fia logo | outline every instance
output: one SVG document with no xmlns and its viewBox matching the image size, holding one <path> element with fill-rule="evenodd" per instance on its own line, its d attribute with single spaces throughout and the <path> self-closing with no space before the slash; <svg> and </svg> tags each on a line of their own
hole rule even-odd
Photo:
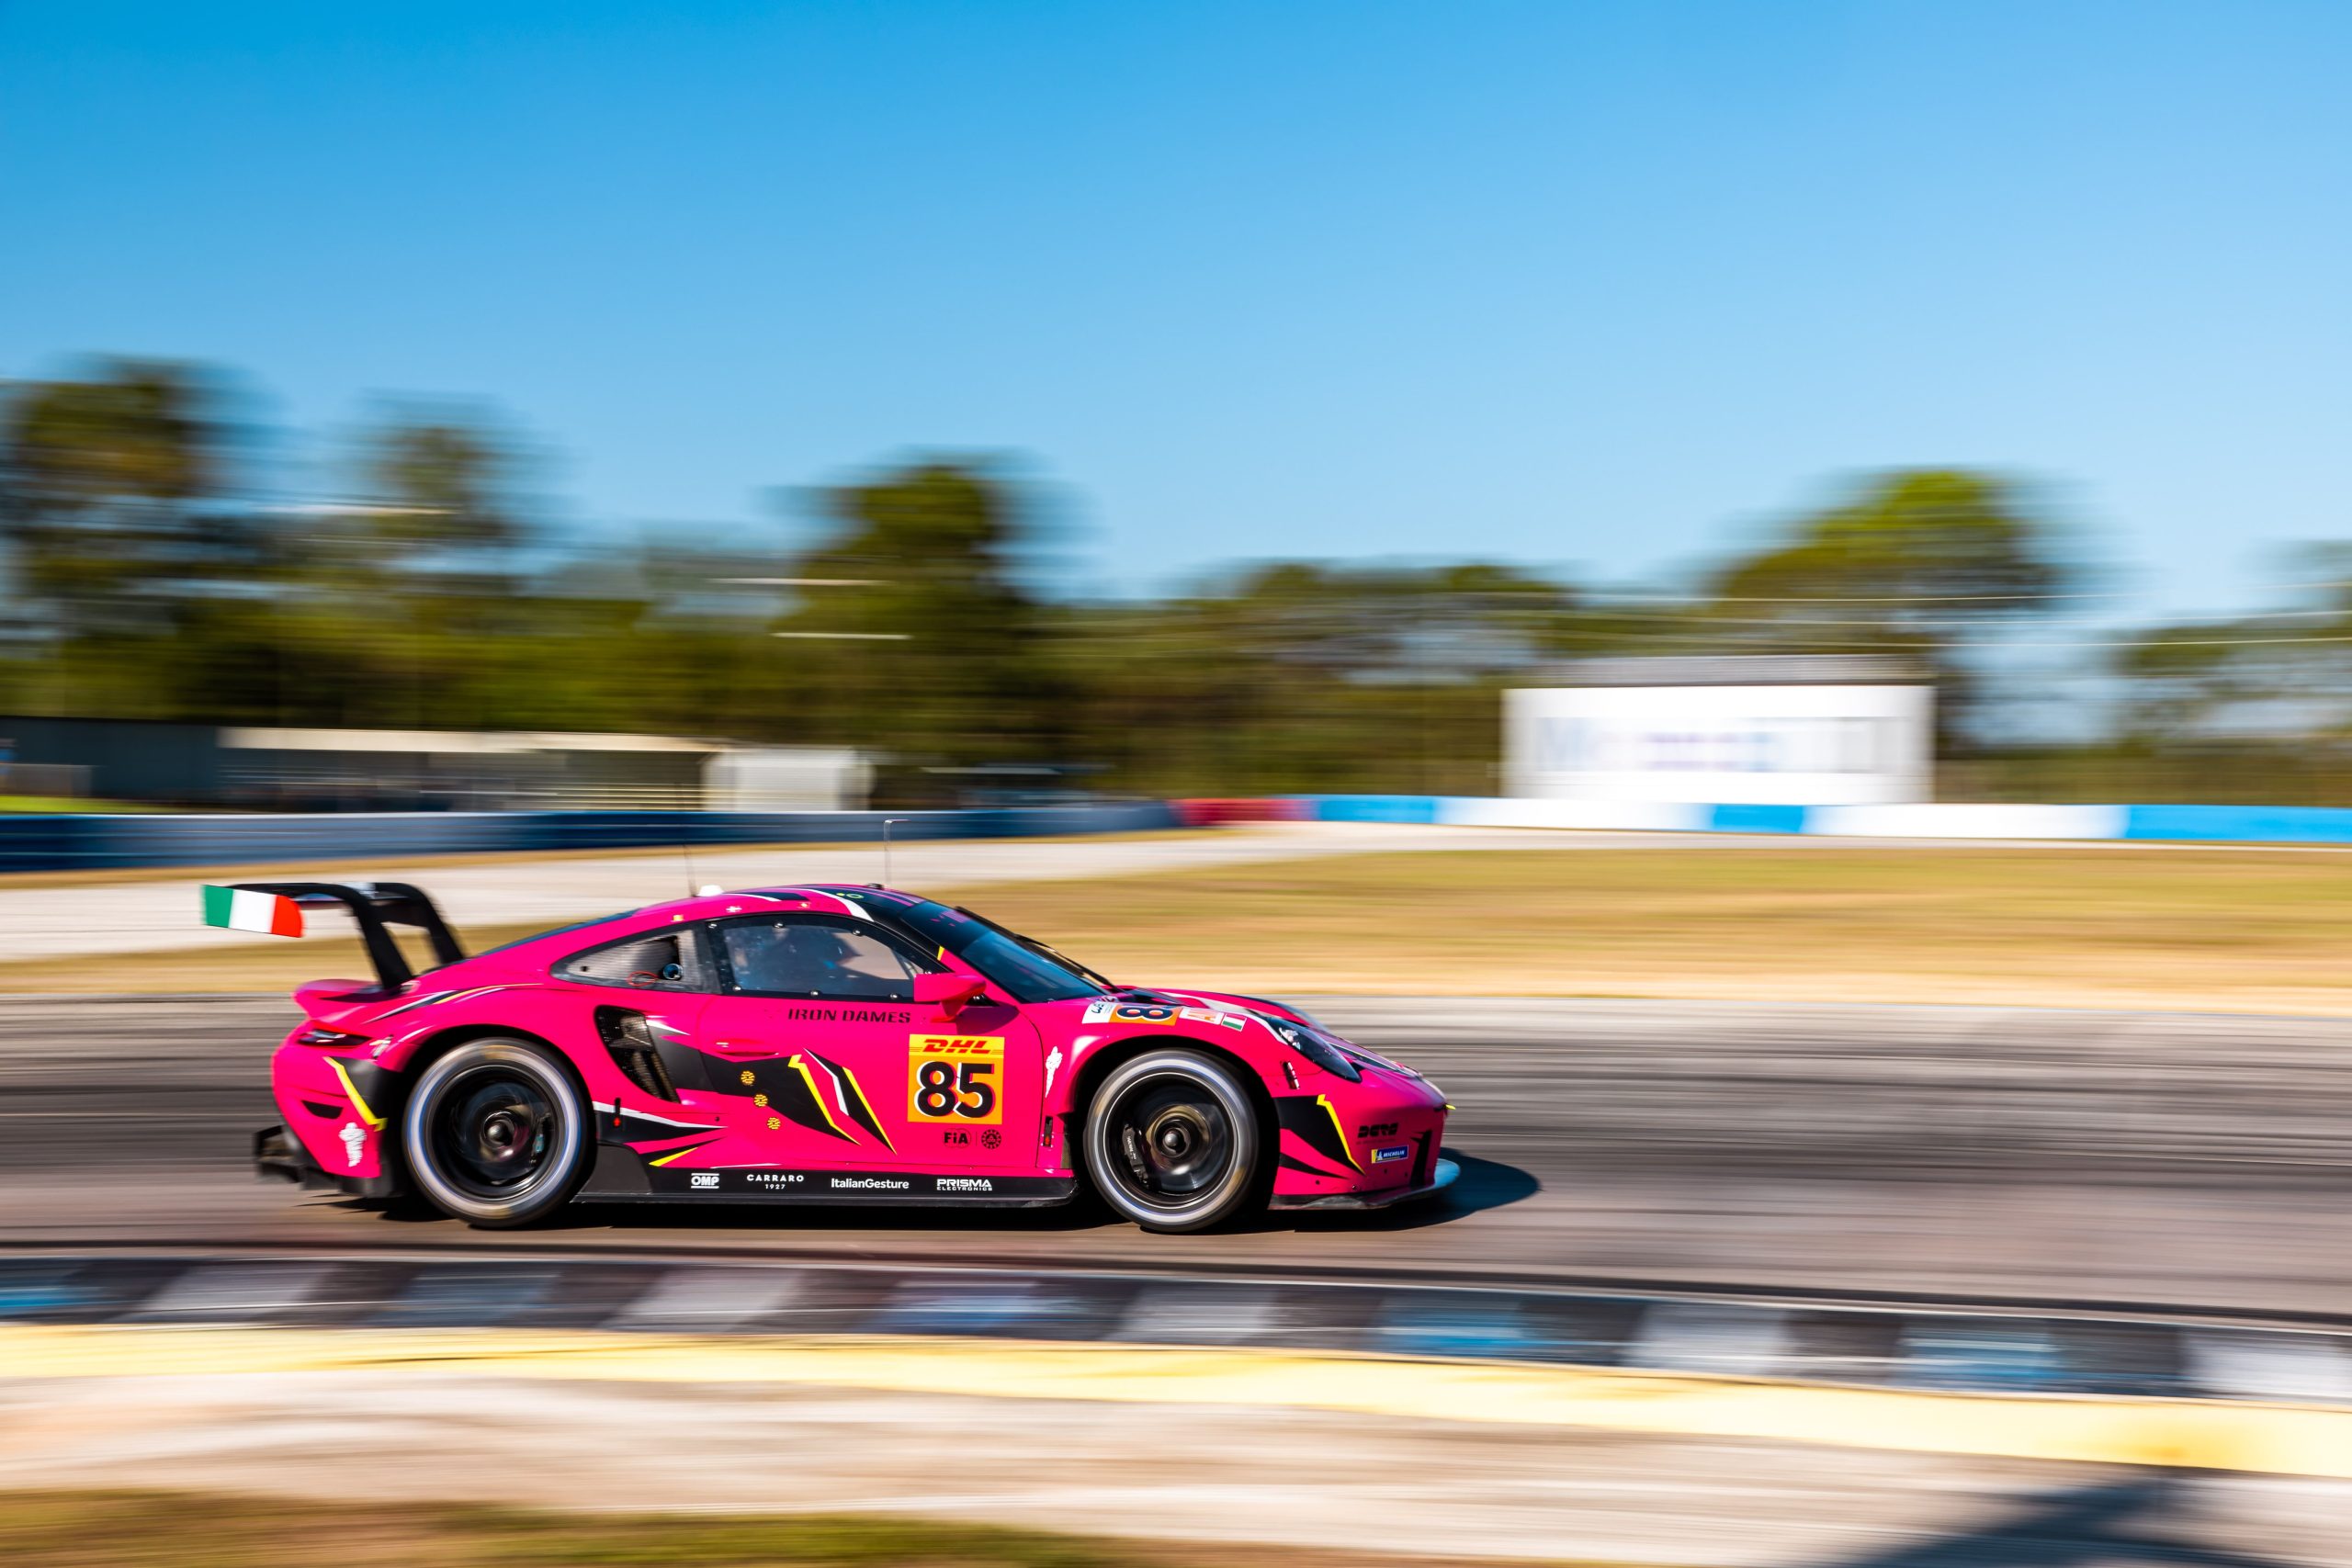
<svg viewBox="0 0 2352 1568">
<path fill-rule="evenodd" d="M 947 1129 L 943 1132 L 943 1145 L 954 1146 L 968 1146 L 970 1139 L 969 1134 L 967 1131 L 955 1129 Z"/>
<path fill-rule="evenodd" d="M 366 1138 L 365 1131 L 355 1122 L 346 1122 L 340 1130 L 338 1135 L 345 1148 L 348 1167 L 356 1168 L 361 1162 Z"/>
</svg>

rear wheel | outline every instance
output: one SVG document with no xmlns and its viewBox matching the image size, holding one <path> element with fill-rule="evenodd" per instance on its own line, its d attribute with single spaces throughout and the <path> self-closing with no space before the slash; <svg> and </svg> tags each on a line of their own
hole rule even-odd
<svg viewBox="0 0 2352 1568">
<path fill-rule="evenodd" d="M 1087 1169 L 1102 1197 L 1118 1213 L 1150 1231 L 1197 1232 L 1235 1217 L 1257 1198 L 1264 1143 L 1251 1094 L 1232 1069 L 1204 1052 L 1164 1047 L 1114 1067 L 1094 1093 L 1083 1139 Z"/>
<path fill-rule="evenodd" d="M 567 1201 L 584 1179 L 590 1152 L 587 1112 L 562 1061 L 546 1046 L 515 1038 L 495 1037 L 465 1042 L 428 1065 L 411 1092 L 402 1117 L 403 1143 L 415 1189 L 436 1207 L 480 1228 L 509 1228 L 530 1224 Z"/>
</svg>

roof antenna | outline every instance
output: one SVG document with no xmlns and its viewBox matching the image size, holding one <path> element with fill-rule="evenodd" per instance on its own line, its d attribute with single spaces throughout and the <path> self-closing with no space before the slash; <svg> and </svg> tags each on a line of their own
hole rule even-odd
<svg viewBox="0 0 2352 1568">
<path fill-rule="evenodd" d="M 891 840 L 890 830 L 893 825 L 902 825 L 907 819 L 885 817 L 882 820 L 882 860 L 883 880 L 877 886 L 891 887 Z"/>
</svg>

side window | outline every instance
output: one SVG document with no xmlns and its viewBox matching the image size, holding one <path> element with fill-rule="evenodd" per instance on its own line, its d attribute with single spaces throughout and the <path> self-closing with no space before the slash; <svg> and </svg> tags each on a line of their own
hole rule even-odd
<svg viewBox="0 0 2352 1568">
<path fill-rule="evenodd" d="M 576 953 L 558 963 L 553 971 L 556 977 L 574 982 L 668 991 L 706 991 L 714 988 L 698 929 L 681 925 L 669 930 L 639 934 Z"/>
<path fill-rule="evenodd" d="M 752 994 L 903 1002 L 912 1001 L 912 976 L 933 967 L 870 929 L 849 921 L 801 914 L 730 922 L 718 928 L 732 990 Z"/>
</svg>

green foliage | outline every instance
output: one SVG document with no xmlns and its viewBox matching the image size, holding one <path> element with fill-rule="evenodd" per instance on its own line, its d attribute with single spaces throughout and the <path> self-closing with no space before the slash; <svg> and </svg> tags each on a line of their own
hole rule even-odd
<svg viewBox="0 0 2352 1568">
<path fill-rule="evenodd" d="M 125 361 L 107 364 L 90 380 L 36 384 L 22 389 L 0 417 L 0 531 L 9 546 L 18 591 L 68 637 L 106 639 L 170 632 L 199 586 L 236 563 L 238 527 L 208 510 L 218 495 L 226 433 L 212 423 L 206 390 L 193 372 L 173 366 Z"/>
<path fill-rule="evenodd" d="M 0 653 L 0 709 L 262 724 L 645 731 L 858 747 L 887 756 L 890 804 L 942 804 L 993 769 L 1063 768 L 1091 787 L 1164 795 L 1378 790 L 1485 793 L 1494 788 L 1500 692 L 1563 657 L 1594 653 L 1882 651 L 1912 654 L 1964 692 L 1961 651 L 1977 629 L 2032 607 L 2064 580 L 2045 525 L 1996 479 L 1945 469 L 1888 474 L 1720 570 L 1691 598 L 1661 605 L 1593 603 L 1556 581 L 1501 565 L 1378 566 L 1269 562 L 1161 599 L 1075 603 L 1041 596 L 1027 580 L 1041 529 L 1031 495 L 988 461 L 925 457 L 817 494 L 820 533 L 797 555 L 761 558 L 687 536 L 619 547 L 550 533 L 525 492 L 521 441 L 476 408 L 389 404 L 356 440 L 356 496 L 307 508 L 262 505 L 211 377 L 189 367 L 116 361 L 76 379 L 22 385 L 0 401 L 0 516 L 17 597 L 13 653 Z"/>
<path fill-rule="evenodd" d="M 1939 626 L 1967 617 L 2010 614 L 2037 604 L 2063 585 L 2064 570 L 2051 553 L 2047 527 L 2022 508 L 2007 485 L 1991 477 L 1959 470 L 1922 469 L 1894 472 L 1875 479 L 1854 500 L 1799 523 L 1786 542 L 1732 565 L 1715 576 L 1712 593 L 1720 603 L 1761 603 L 1796 617 L 1798 604 L 1837 601 L 1839 613 L 1878 622 L 1889 630 Z"/>
</svg>

